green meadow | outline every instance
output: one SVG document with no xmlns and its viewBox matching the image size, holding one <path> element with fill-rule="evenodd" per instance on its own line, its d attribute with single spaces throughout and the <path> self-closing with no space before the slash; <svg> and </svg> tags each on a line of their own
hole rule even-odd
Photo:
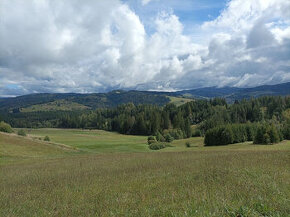
<svg viewBox="0 0 290 217">
<path fill-rule="evenodd" d="M 225 146 L 213 147 L 203 147 L 203 138 L 193 138 L 173 141 L 171 146 L 159 151 L 150 151 L 147 145 L 147 137 L 123 135 L 116 133 L 97 130 L 27 129 L 28 136 L 23 137 L 12 134 L 0 133 L 0 216 L 176 216 L 276 216 L 289 216 L 290 210 L 290 141 L 286 141 L 273 145 L 254 145 L 250 142 Z M 50 137 L 50 142 L 42 141 L 46 135 Z M 186 141 L 190 143 L 189 149 L 185 145 Z"/>
<path fill-rule="evenodd" d="M 121 152 L 144 152 L 148 151 L 147 141 L 147 137 L 143 136 L 122 135 L 122 134 L 111 132 L 99 130 L 84 130 L 70 129 L 66 130 L 60 129 L 32 129 L 27 131 L 31 137 L 38 138 L 43 138 L 48 135 L 52 142 L 63 144 L 76 148 L 84 152 L 93 153 Z"/>
</svg>

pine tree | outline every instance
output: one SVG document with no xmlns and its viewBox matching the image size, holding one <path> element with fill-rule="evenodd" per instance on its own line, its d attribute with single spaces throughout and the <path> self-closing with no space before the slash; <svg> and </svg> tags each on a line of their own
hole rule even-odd
<svg viewBox="0 0 290 217">
<path fill-rule="evenodd" d="M 278 132 L 275 126 L 274 125 L 273 123 L 270 128 L 269 133 L 268 133 L 270 137 L 270 142 L 272 143 L 276 143 L 280 142 L 280 137 Z"/>
</svg>

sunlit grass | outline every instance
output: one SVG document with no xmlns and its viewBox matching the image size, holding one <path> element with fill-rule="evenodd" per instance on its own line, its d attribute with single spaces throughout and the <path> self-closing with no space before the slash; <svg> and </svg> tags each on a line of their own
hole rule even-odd
<svg viewBox="0 0 290 217">
<path fill-rule="evenodd" d="M 34 129 L 27 132 L 32 136 L 39 137 L 50 136 L 51 141 L 68 145 L 78 148 L 84 151 L 93 153 L 116 152 L 140 152 L 149 151 L 147 144 L 147 137 L 142 136 L 138 136 L 124 135 L 118 133 L 110 132 L 99 130 L 81 130 L 73 129 L 69 130 L 57 129 Z"/>
<path fill-rule="evenodd" d="M 0 134 L 1 159 L 9 157 L 9 161 L 0 164 L 0 216 L 173 216 L 288 216 L 290 209 L 290 142 L 286 141 L 275 145 L 255 145 L 247 143 L 216 147 L 203 147 L 203 138 L 191 138 L 184 140 L 177 140 L 172 143 L 173 147 L 166 148 L 161 151 L 150 151 L 146 144 L 146 137 L 135 137 L 100 131 L 63 130 L 59 129 L 41 129 L 28 132 L 30 136 L 24 138 L 14 135 Z M 122 144 L 129 143 L 127 150 L 132 149 L 126 153 L 121 153 L 116 141 L 119 136 Z M 51 144 L 40 141 L 36 138 L 48 135 L 52 140 Z M 98 145 L 103 142 L 110 146 L 110 152 L 116 147 L 115 153 L 107 153 L 108 149 Z M 53 143 L 58 142 L 77 147 L 79 151 Z M 143 153 L 134 147 L 134 140 L 136 145 L 140 144 L 144 145 Z M 86 141 L 81 138 L 86 138 L 93 149 L 87 149 Z M 184 142 L 190 142 L 191 147 L 187 148 Z M 92 140 L 99 140 L 96 145 Z"/>
</svg>

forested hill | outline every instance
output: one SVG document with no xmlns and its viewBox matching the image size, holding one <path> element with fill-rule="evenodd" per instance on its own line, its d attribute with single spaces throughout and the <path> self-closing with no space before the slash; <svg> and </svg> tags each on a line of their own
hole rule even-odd
<svg viewBox="0 0 290 217">
<path fill-rule="evenodd" d="M 233 102 L 236 100 L 244 99 L 255 98 L 262 96 L 282 96 L 289 95 L 290 93 L 290 82 L 281 84 L 273 85 L 265 85 L 251 88 L 247 88 L 225 87 L 221 88 L 215 87 L 210 87 L 191 90 L 186 90 L 177 92 L 174 94 L 181 96 L 197 98 L 215 98 L 217 97 L 224 98 L 229 102 Z"/>
<path fill-rule="evenodd" d="M 111 108 L 122 104 L 131 103 L 137 105 L 144 104 L 148 104 L 160 106 L 164 106 L 170 102 L 180 105 L 190 101 L 190 99 L 209 99 L 218 97 L 226 99 L 227 102 L 232 103 L 236 100 L 254 98 L 268 95 L 277 95 L 284 96 L 290 94 L 290 82 L 276 85 L 268 85 L 250 88 L 222 87 L 224 88 L 211 87 L 173 92 L 133 91 L 129 91 L 117 90 L 106 93 L 80 94 L 74 93 L 67 93 L 63 94 L 59 93 L 48 93 L 27 95 L 11 98 L 0 98 L 0 112 L 8 112 L 12 113 L 44 111 L 74 111 L 87 110 L 99 108 Z"/>
<path fill-rule="evenodd" d="M 16 113 L 24 111 L 24 112 L 37 111 L 37 109 L 40 111 L 63 110 L 78 110 L 91 109 L 113 107 L 120 105 L 120 104 L 133 103 L 136 105 L 143 104 L 149 104 L 161 106 L 166 104 L 170 102 L 170 99 L 165 95 L 157 93 L 144 92 L 138 91 L 125 91 L 117 90 L 107 93 L 79 94 L 74 93 L 70 93 L 66 94 L 57 93 L 49 94 L 51 93 L 35 94 L 27 95 L 11 98 L 0 99 L 0 110 L 5 111 Z"/>
</svg>

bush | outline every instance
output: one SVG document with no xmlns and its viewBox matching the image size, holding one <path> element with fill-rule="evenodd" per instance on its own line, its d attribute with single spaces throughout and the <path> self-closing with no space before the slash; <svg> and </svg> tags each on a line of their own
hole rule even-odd
<svg viewBox="0 0 290 217">
<path fill-rule="evenodd" d="M 177 140 L 187 138 L 184 132 L 180 129 L 168 129 L 170 130 L 165 130 L 163 134 L 164 136 L 165 134 L 165 140 L 167 143 L 166 139 L 166 137 L 168 134 L 174 139 L 172 140 Z"/>
<path fill-rule="evenodd" d="M 272 124 L 270 128 L 268 133 L 270 138 L 270 142 L 273 143 L 277 143 L 281 141 L 280 138 L 280 136 L 276 127 Z"/>
<path fill-rule="evenodd" d="M 246 126 L 243 124 L 234 124 L 230 126 L 233 132 L 234 139 L 233 143 L 239 143 L 244 142 L 248 140 L 248 136 Z"/>
<path fill-rule="evenodd" d="M 191 146 L 192 145 L 188 142 L 186 142 L 185 145 L 187 148 L 190 148 Z"/>
<path fill-rule="evenodd" d="M 12 127 L 8 124 L 2 121 L 0 123 L 0 132 L 12 133 L 13 131 Z"/>
<path fill-rule="evenodd" d="M 162 134 L 158 132 L 156 136 L 156 140 L 160 142 L 165 142 L 165 139 Z"/>
<path fill-rule="evenodd" d="M 154 136 L 149 136 L 147 140 L 148 145 L 153 144 L 151 143 L 156 143 L 157 142 Z"/>
<path fill-rule="evenodd" d="M 278 130 L 276 126 L 273 124 L 271 125 L 262 125 L 258 126 L 258 127 L 254 140 L 254 144 L 271 144 L 280 142 L 283 138 L 283 137 L 281 134 L 280 130 Z"/>
<path fill-rule="evenodd" d="M 169 134 L 167 134 L 165 137 L 166 142 L 170 143 L 175 139 Z"/>
<path fill-rule="evenodd" d="M 270 137 L 268 133 L 265 133 L 263 136 L 263 140 L 262 144 L 270 144 L 271 142 L 271 141 Z"/>
<path fill-rule="evenodd" d="M 192 137 L 201 137 L 202 135 L 201 131 L 199 130 L 201 129 L 195 129 L 192 134 Z"/>
<path fill-rule="evenodd" d="M 22 129 L 20 130 L 19 130 L 17 134 L 20 136 L 26 136 L 26 132 Z"/>
<path fill-rule="evenodd" d="M 50 141 L 50 138 L 47 136 L 45 136 L 44 141 Z"/>
<path fill-rule="evenodd" d="M 251 123 L 247 124 L 246 124 L 245 128 L 246 128 L 247 137 L 247 141 L 252 141 L 254 140 L 255 132 L 256 134 L 255 130 L 256 126 L 255 124 L 249 124 Z"/>
<path fill-rule="evenodd" d="M 153 136 L 148 136 L 148 140 L 147 138 L 148 142 L 150 140 L 155 140 L 155 137 Z"/>
<path fill-rule="evenodd" d="M 166 144 L 162 143 L 153 143 L 149 145 L 149 148 L 152 150 L 158 150 L 166 148 Z"/>
<path fill-rule="evenodd" d="M 234 140 L 234 136 L 231 128 L 229 127 L 231 126 L 222 126 L 220 127 L 216 127 L 207 131 L 206 135 L 204 140 L 205 146 L 215 146 L 232 144 Z"/>
<path fill-rule="evenodd" d="M 283 135 L 285 139 L 290 140 L 290 121 L 288 121 L 288 122 L 284 124 L 283 129 Z"/>
</svg>

